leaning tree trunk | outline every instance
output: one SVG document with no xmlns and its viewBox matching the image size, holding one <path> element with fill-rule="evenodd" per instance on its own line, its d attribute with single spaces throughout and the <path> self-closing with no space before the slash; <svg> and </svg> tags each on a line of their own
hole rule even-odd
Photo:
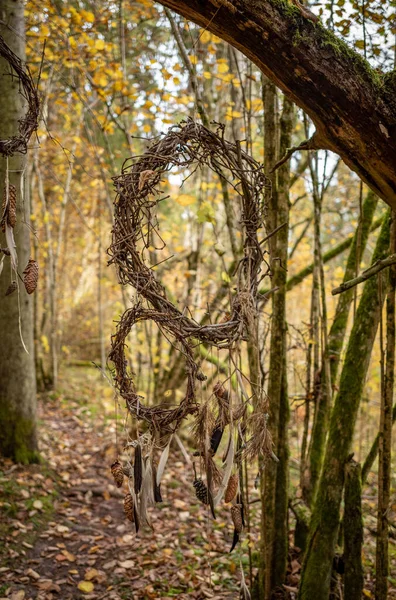
<svg viewBox="0 0 396 600">
<path fill-rule="evenodd" d="M 0 295 L 1 299 L 0 322 L 1 339 L 0 352 L 0 453 L 18 462 L 29 463 L 37 460 L 36 415 L 36 390 L 33 336 L 33 310 L 32 299 L 26 292 L 23 285 L 11 270 L 10 259 L 6 256 L 4 260 L 4 268 L 0 278 Z M 16 186 L 17 194 L 17 220 L 14 232 L 19 262 L 19 271 L 22 272 L 28 261 L 30 253 L 30 241 L 29 228 L 30 214 L 26 180 L 26 158 L 20 154 L 8 159 L 8 174 L 10 183 Z M 0 139 L 5 139 L 18 133 L 19 120 L 24 116 L 26 109 L 24 98 L 20 93 L 18 79 L 10 76 L 9 66 L 4 60 L 0 60 Z M 0 33 L 5 41 L 18 56 L 24 59 L 24 0 L 2 0 L 0 12 Z M 7 160 L 0 157 L 0 184 L 2 195 L 7 173 Z M 5 293 L 12 280 L 18 280 L 19 291 L 5 297 Z M 0 234 L 3 238 L 0 245 L 6 246 L 5 236 Z M 22 336 L 29 353 L 24 350 L 21 337 Z M 21 321 L 21 333 L 19 327 Z"/>
<path fill-rule="evenodd" d="M 312 434 L 309 450 L 308 466 L 309 470 L 303 479 L 304 483 L 303 495 L 310 505 L 314 497 L 319 479 L 325 446 L 326 434 L 328 430 L 328 422 L 331 406 L 331 399 L 322 368 L 320 379 L 320 385 Z M 354 289 L 350 289 L 339 296 L 337 307 L 328 338 L 328 347 L 324 352 L 330 359 L 331 387 L 334 389 L 342 349 L 346 332 L 350 307 L 353 301 Z M 367 242 L 378 199 L 371 191 L 367 194 L 362 210 L 360 230 L 355 233 L 346 265 L 343 281 L 347 281 L 355 275 Z M 359 244 L 359 252 L 356 251 Z"/>
<path fill-rule="evenodd" d="M 349 341 L 337 395 L 331 417 L 330 428 L 323 467 L 311 520 L 307 551 L 304 561 L 299 596 L 299 600 L 327 600 L 329 592 L 333 557 L 335 552 L 338 530 L 345 469 L 353 438 L 355 424 L 373 345 L 378 327 L 381 308 L 376 279 L 372 278 L 366 282 L 356 315 Z M 380 232 L 373 258 L 373 263 L 386 256 L 389 249 L 389 212 Z"/>
</svg>

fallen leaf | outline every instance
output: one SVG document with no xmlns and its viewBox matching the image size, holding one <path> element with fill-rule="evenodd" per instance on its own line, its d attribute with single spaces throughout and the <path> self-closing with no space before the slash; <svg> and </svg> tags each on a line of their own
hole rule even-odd
<svg viewBox="0 0 396 600">
<path fill-rule="evenodd" d="M 124 561 L 118 562 L 118 565 L 123 568 L 127 569 L 132 568 L 135 566 L 135 561 L 131 560 L 126 560 Z"/>
<path fill-rule="evenodd" d="M 94 588 L 94 584 L 92 582 L 83 580 L 85 581 L 79 581 L 77 588 L 84 593 L 90 593 L 92 592 Z"/>
</svg>

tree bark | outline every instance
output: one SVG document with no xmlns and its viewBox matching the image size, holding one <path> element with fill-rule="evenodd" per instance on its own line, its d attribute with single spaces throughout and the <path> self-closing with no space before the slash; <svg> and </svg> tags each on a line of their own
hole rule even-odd
<svg viewBox="0 0 396 600">
<path fill-rule="evenodd" d="M 373 345 L 378 326 L 381 307 L 378 296 L 377 283 L 374 278 L 366 282 L 356 315 L 349 341 L 337 395 L 331 417 L 330 428 L 325 457 L 312 516 L 307 550 L 303 567 L 299 596 L 299 600 L 327 600 L 329 591 L 332 565 L 337 539 L 340 509 L 344 480 L 345 467 L 353 438 L 355 424 Z M 373 258 L 373 262 L 384 257 L 389 249 L 389 212 L 388 217 L 384 222 L 376 246 Z"/>
<path fill-rule="evenodd" d="M 279 169 L 277 181 L 273 178 L 273 191 L 269 213 L 269 231 L 274 231 L 280 224 L 287 223 L 269 242 L 271 255 L 272 281 L 273 286 L 280 289 L 273 295 L 270 350 L 270 363 L 268 379 L 268 392 L 270 403 L 270 416 L 269 425 L 279 463 L 268 463 L 265 469 L 265 480 L 262 517 L 262 538 L 265 542 L 265 549 L 262 557 L 265 561 L 265 598 L 269 598 L 272 590 L 283 584 L 286 572 L 288 545 L 288 434 L 289 406 L 287 386 L 286 357 L 286 294 L 288 239 L 290 170 L 288 165 L 284 165 Z M 264 85 L 265 119 L 265 153 L 268 169 L 276 158 L 276 101 L 275 88 L 272 83 L 267 81 Z M 280 153 L 284 152 L 290 143 L 293 125 L 293 104 L 285 97 L 282 112 L 280 127 Z"/>
<path fill-rule="evenodd" d="M 19 280 L 11 269 L 10 259 L 6 256 L 3 263 L 4 268 L 0 278 L 0 296 L 1 300 L 0 319 L 1 342 L 0 347 L 0 453 L 18 462 L 26 463 L 38 461 L 36 429 L 36 388 L 34 358 L 33 327 L 33 308 L 32 297 L 27 294 L 22 283 L 18 281 L 19 290 L 5 298 L 5 293 L 12 279 Z M 8 159 L 8 174 L 10 183 L 16 186 L 17 194 L 17 219 L 14 234 L 19 263 L 18 271 L 22 272 L 26 265 L 30 256 L 30 245 L 29 226 L 30 216 L 28 192 L 29 188 L 26 181 L 26 156 L 17 155 Z M 10 68 L 4 60 L 0 60 L 0 137 L 4 139 L 15 135 L 18 130 L 19 120 L 24 116 L 26 109 L 24 98 L 20 93 L 18 79 L 10 77 Z M 3 0 L 0 9 L 0 34 L 15 53 L 23 60 L 25 56 L 24 27 L 24 0 Z M 0 158 L 0 187 L 2 196 L 7 173 L 7 162 L 5 158 Z M 25 351 L 21 340 L 21 335 L 25 344 L 29 352 Z M 3 238 L 1 246 L 6 246 L 6 242 Z M 21 334 L 20 333 L 19 320 L 21 320 Z"/>
<path fill-rule="evenodd" d="M 344 524 L 344 558 L 345 564 L 344 587 L 344 598 L 350 600 L 362 600 L 364 576 L 363 575 L 362 554 L 363 538 L 363 526 L 361 496 L 362 489 L 361 474 L 361 468 L 359 464 L 352 460 L 346 465 L 345 480 L 345 504 L 343 524 Z"/>
<path fill-rule="evenodd" d="M 331 395 L 321 372 L 319 394 L 317 400 L 315 416 L 309 452 L 309 471 L 304 480 L 305 489 L 303 495 L 310 504 L 315 494 L 322 464 L 331 405 Z M 324 350 L 330 360 L 331 385 L 334 389 L 343 344 L 347 328 L 348 317 L 353 298 L 353 290 L 340 296 L 337 306 L 335 315 L 328 338 L 328 348 Z M 354 235 L 344 274 L 344 281 L 348 280 L 355 273 L 366 245 L 378 198 L 370 191 L 363 205 L 361 230 Z M 360 241 L 360 257 L 357 256 L 358 241 Z"/>
<path fill-rule="evenodd" d="M 391 72 L 383 76 L 371 68 L 367 61 L 321 24 L 303 15 L 304 11 L 292 3 L 281 0 L 161 0 L 161 3 L 219 36 L 237 48 L 256 64 L 267 77 L 310 116 L 316 128 L 315 138 L 312 147 L 325 148 L 336 152 L 353 171 L 376 193 L 392 207 L 396 208 L 396 96 L 396 72 Z"/>
<path fill-rule="evenodd" d="M 386 600 L 388 593 L 389 555 L 388 547 L 389 513 L 390 493 L 392 466 L 391 460 L 392 440 L 392 411 L 394 383 L 395 355 L 395 316 L 396 300 L 395 296 L 396 282 L 396 265 L 391 265 L 389 277 L 390 283 L 386 306 L 386 361 L 381 398 L 381 410 L 379 440 L 378 491 L 377 539 L 376 550 L 376 577 L 375 600 Z M 396 214 L 394 210 L 392 214 L 391 237 L 391 251 L 396 252 Z"/>
</svg>

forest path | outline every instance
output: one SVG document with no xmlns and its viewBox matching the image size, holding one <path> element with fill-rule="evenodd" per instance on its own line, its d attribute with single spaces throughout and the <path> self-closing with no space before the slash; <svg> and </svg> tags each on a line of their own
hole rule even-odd
<svg viewBox="0 0 396 600">
<path fill-rule="evenodd" d="M 115 488 L 109 466 L 116 456 L 114 417 L 98 395 L 98 372 L 63 379 L 64 392 L 40 402 L 40 447 L 44 464 L 24 467 L 3 460 L 0 464 L 1 511 L 0 534 L 4 539 L 0 552 L 0 598 L 19 600 L 123 599 L 134 600 L 176 597 L 181 600 L 211 598 L 215 600 L 235 598 L 238 585 L 239 553 L 228 554 L 233 531 L 227 513 L 219 514 L 215 527 L 209 522 L 204 508 L 194 498 L 189 470 L 176 452 L 171 453 L 163 487 L 164 503 L 150 511 L 154 532 L 146 528 L 136 536 L 133 525 L 125 519 L 122 503 L 124 492 Z M 213 582 L 208 582 L 211 569 Z"/>
</svg>

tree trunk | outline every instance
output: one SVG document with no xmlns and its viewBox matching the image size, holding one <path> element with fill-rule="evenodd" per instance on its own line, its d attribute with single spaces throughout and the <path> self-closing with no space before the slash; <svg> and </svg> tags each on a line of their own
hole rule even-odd
<svg viewBox="0 0 396 600">
<path fill-rule="evenodd" d="M 268 392 L 270 404 L 270 416 L 269 425 L 279 463 L 267 463 L 265 470 L 265 482 L 263 492 L 263 503 L 261 531 L 263 543 L 259 579 L 265 598 L 269 598 L 272 590 L 284 582 L 286 572 L 288 545 L 288 447 L 287 436 L 289 412 L 286 365 L 286 293 L 289 209 L 289 189 L 290 171 L 288 166 L 282 166 L 278 174 L 278 181 L 273 178 L 273 192 L 269 209 L 268 230 L 272 231 L 281 225 L 287 223 L 270 241 L 272 280 L 273 286 L 279 288 L 273 298 L 270 350 L 270 365 L 268 379 Z M 267 171 L 276 158 L 276 100 L 275 88 L 272 83 L 267 81 L 264 85 L 265 123 L 265 152 Z M 290 146 L 293 123 L 293 105 L 288 99 L 284 99 L 281 123 L 280 153 Z"/>
<path fill-rule="evenodd" d="M 345 467 L 353 438 L 355 424 L 373 345 L 378 326 L 381 307 L 378 295 L 376 278 L 372 278 L 366 282 L 356 315 L 349 341 L 339 387 L 331 417 L 330 428 L 325 457 L 316 499 L 312 515 L 308 545 L 303 567 L 299 596 L 299 600 L 327 600 L 329 591 L 332 565 L 337 539 L 339 516 L 344 480 Z M 373 258 L 373 263 L 385 256 L 389 249 L 389 216 L 384 222 L 376 246 Z"/>
<path fill-rule="evenodd" d="M 362 598 L 364 577 L 363 576 L 362 553 L 363 539 L 363 525 L 361 499 L 362 484 L 361 479 L 361 468 L 359 464 L 352 460 L 346 465 L 345 476 L 345 504 L 343 524 L 344 526 L 344 559 L 345 563 L 344 586 L 344 597 L 348 600 L 361 600 Z"/>
<path fill-rule="evenodd" d="M 307 113 L 315 124 L 316 131 L 311 148 L 323 148 L 335 151 L 354 172 L 376 193 L 392 207 L 396 208 L 396 105 L 396 75 L 394 71 L 383 76 L 371 68 L 368 62 L 324 26 L 307 15 L 307 8 L 282 0 L 161 0 L 161 3 L 219 36 L 237 48 L 256 64 L 284 93 Z"/>
<path fill-rule="evenodd" d="M 18 462 L 26 463 L 38 461 L 36 429 L 36 388 L 34 358 L 33 327 L 33 307 L 32 298 L 26 292 L 22 283 L 11 270 L 10 258 L 6 256 L 3 263 L 4 268 L 0 278 L 0 296 L 1 300 L 0 321 L 1 340 L 0 349 L 0 453 Z M 17 189 L 17 220 L 14 233 L 18 256 L 20 274 L 24 269 L 30 257 L 30 243 L 29 228 L 30 216 L 28 192 L 29 188 L 26 181 L 26 160 L 24 156 L 17 155 L 8 159 L 9 180 Z M 10 77 L 10 69 L 7 63 L 0 59 L 0 138 L 4 139 L 17 133 L 20 119 L 24 116 L 26 108 L 24 99 L 20 92 L 18 79 Z M 25 59 L 24 24 L 24 2 L 20 0 L 3 0 L 0 9 L 0 33 L 6 42 L 20 58 Z M 0 185 L 2 196 L 7 174 L 7 160 L 0 157 Z M 18 281 L 19 290 L 5 298 L 5 293 L 12 279 Z M 24 341 L 29 354 L 25 351 L 21 339 L 21 335 Z M 1 246 L 6 246 L 4 235 Z"/>
<path fill-rule="evenodd" d="M 381 398 L 381 412 L 379 438 L 378 501 L 376 560 L 376 577 L 375 600 L 386 600 L 388 592 L 389 558 L 388 545 L 389 515 L 390 491 L 392 466 L 391 461 L 392 429 L 392 412 L 394 381 L 395 355 L 395 299 L 396 277 L 396 266 L 392 265 L 390 269 L 390 288 L 388 294 L 386 308 L 386 361 Z M 391 253 L 396 252 L 396 214 L 393 210 L 392 215 L 391 238 Z"/>
<path fill-rule="evenodd" d="M 331 405 L 331 396 L 321 372 L 319 395 L 317 399 L 317 405 L 309 452 L 309 473 L 303 480 L 306 487 L 303 491 L 303 496 L 310 504 L 315 494 L 322 464 Z M 334 388 L 343 344 L 346 332 L 349 312 L 354 296 L 354 290 L 352 289 L 340 295 L 337 306 L 335 315 L 328 338 L 328 347 L 325 351 L 330 359 L 331 383 Z M 367 241 L 378 198 L 370 191 L 363 205 L 361 227 L 360 232 L 355 232 L 346 266 L 343 281 L 351 279 L 355 274 Z M 360 257 L 357 256 L 358 239 L 360 243 Z"/>
</svg>

